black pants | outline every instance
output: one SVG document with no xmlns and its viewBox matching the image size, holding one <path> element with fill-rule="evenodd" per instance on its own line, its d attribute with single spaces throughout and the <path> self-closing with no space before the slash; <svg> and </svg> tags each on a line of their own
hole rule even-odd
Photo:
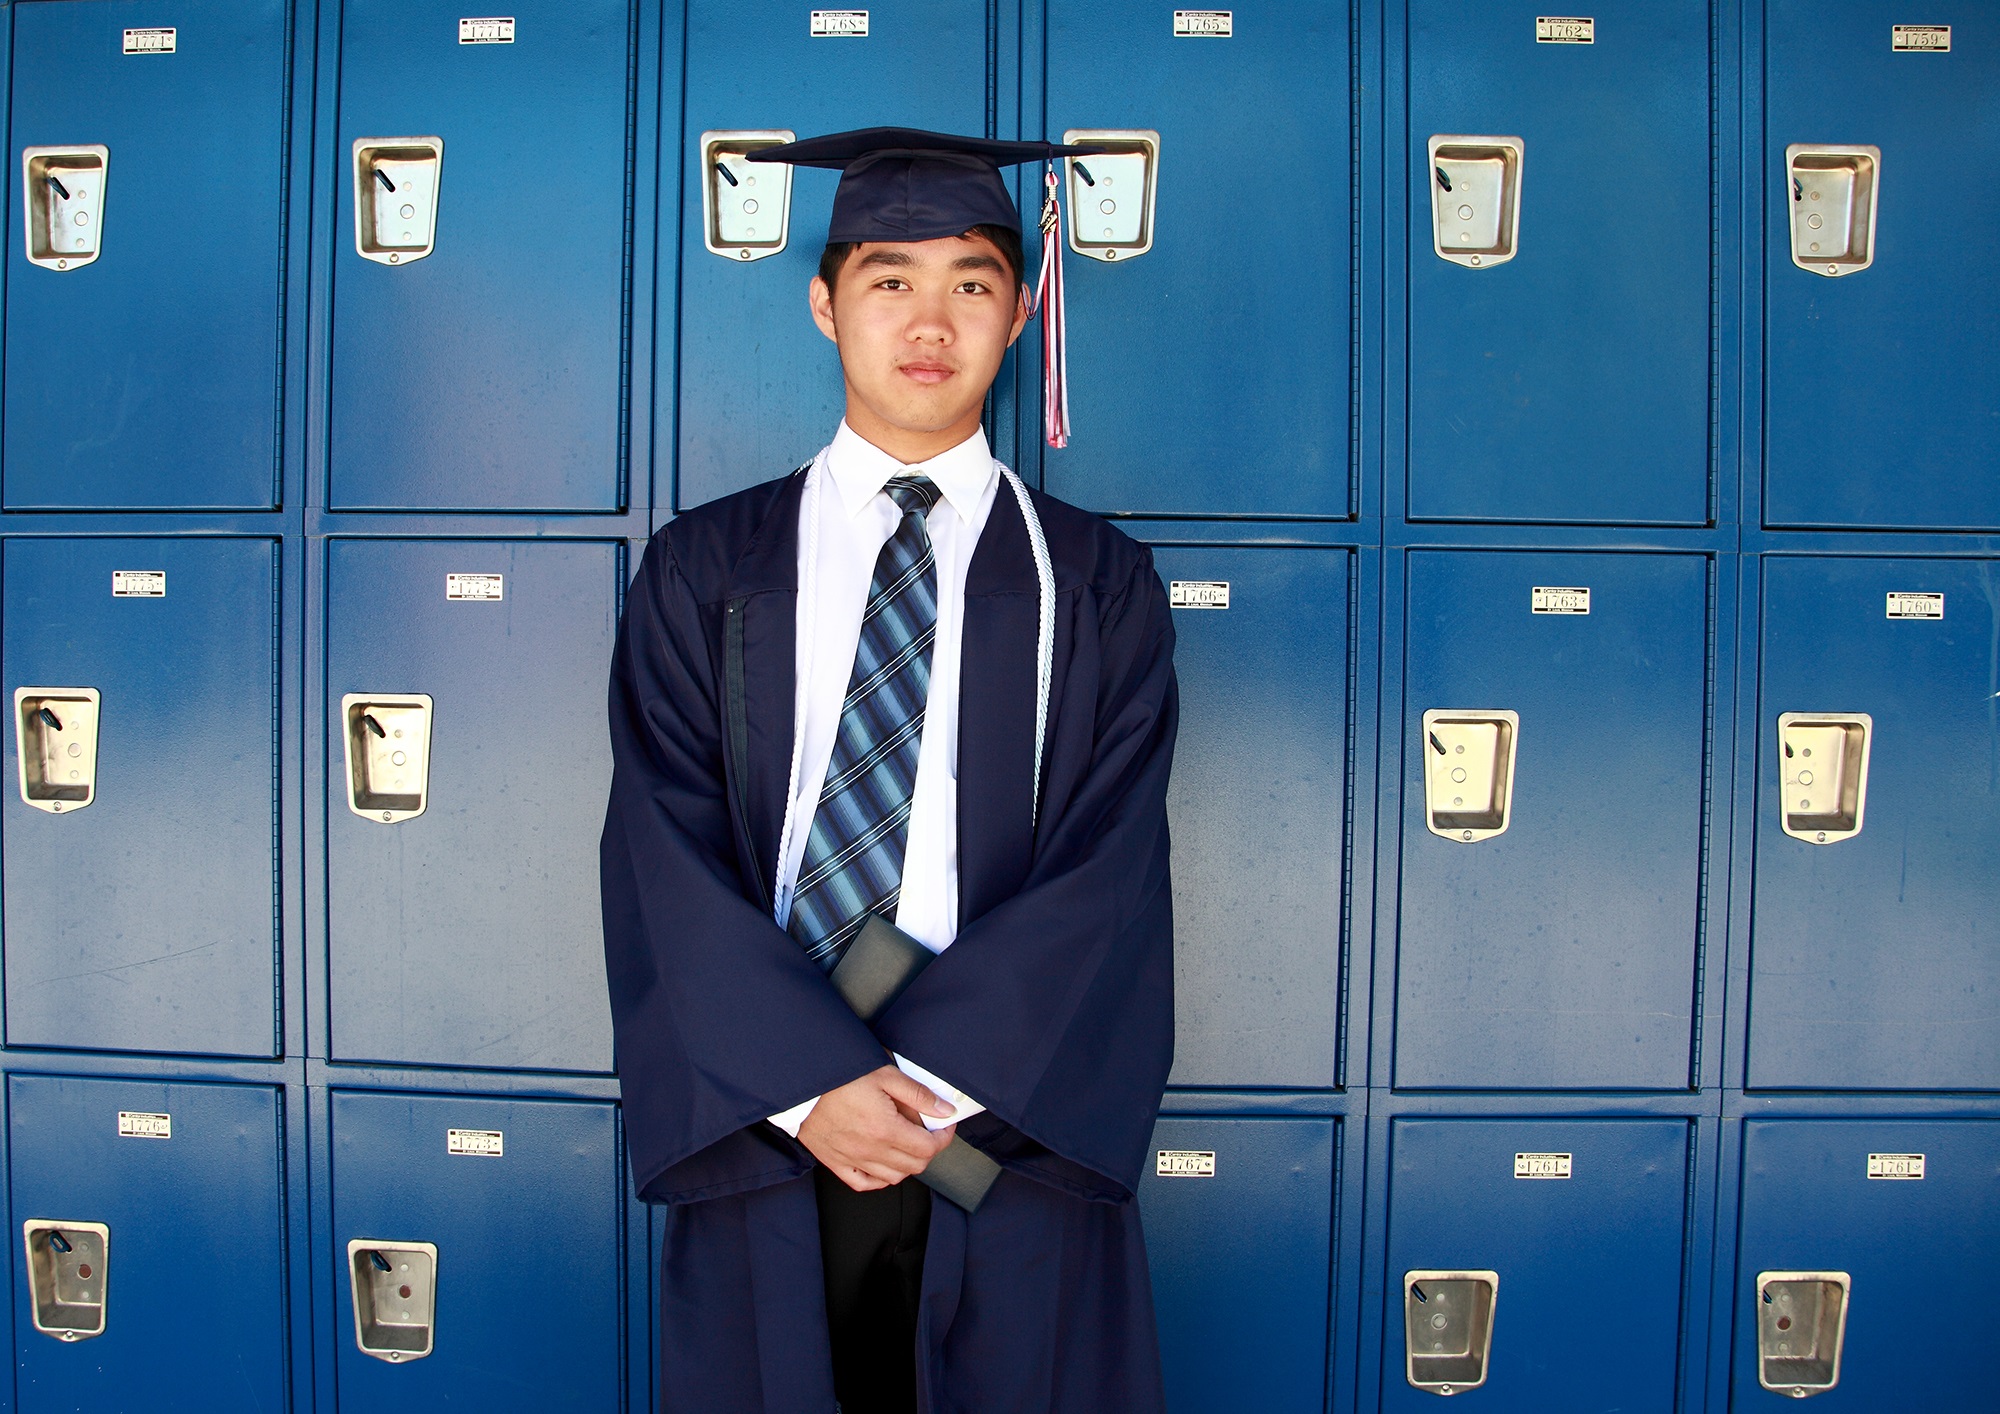
<svg viewBox="0 0 2000 1414">
<path fill-rule="evenodd" d="M 931 1192 L 917 1179 L 866 1193 L 854 1192 L 822 1166 L 814 1169 L 836 1396 L 843 1414 L 916 1414 L 915 1334 L 931 1203 Z"/>
</svg>

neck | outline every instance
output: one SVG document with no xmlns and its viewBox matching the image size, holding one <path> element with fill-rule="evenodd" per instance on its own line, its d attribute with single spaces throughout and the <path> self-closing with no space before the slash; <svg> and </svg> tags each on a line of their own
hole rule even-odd
<svg viewBox="0 0 2000 1414">
<path fill-rule="evenodd" d="M 844 417 L 850 429 L 865 440 L 904 465 L 926 462 L 966 441 L 980 430 L 982 407 L 977 406 L 964 418 L 947 428 L 931 431 L 899 427 L 871 414 L 858 400 L 850 397 Z"/>
</svg>

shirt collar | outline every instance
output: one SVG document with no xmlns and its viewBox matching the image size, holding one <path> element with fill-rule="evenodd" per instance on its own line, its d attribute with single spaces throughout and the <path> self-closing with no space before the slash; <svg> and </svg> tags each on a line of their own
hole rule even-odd
<svg viewBox="0 0 2000 1414">
<path fill-rule="evenodd" d="M 921 475 L 931 479 L 963 523 L 971 523 L 998 474 L 982 427 L 961 443 L 925 462 L 906 465 L 855 433 L 843 419 L 829 450 L 828 469 L 850 520 L 880 492 L 894 475 Z"/>
</svg>

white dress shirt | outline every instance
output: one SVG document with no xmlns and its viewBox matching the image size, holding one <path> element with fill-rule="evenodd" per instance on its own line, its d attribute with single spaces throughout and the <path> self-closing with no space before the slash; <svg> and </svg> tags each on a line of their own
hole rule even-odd
<svg viewBox="0 0 2000 1414">
<path fill-rule="evenodd" d="M 926 476 L 942 494 L 926 519 L 935 565 L 938 615 L 895 925 L 938 953 L 954 942 L 959 917 L 956 784 L 961 644 L 967 570 L 999 485 L 999 470 L 982 431 L 927 462 L 905 465 L 853 432 L 844 421 L 808 472 L 800 510 L 795 722 L 791 794 L 776 883 L 776 917 L 784 924 L 837 734 L 877 556 L 902 519 L 901 510 L 883 489 L 893 475 Z M 950 1118 L 923 1117 L 928 1128 L 942 1128 L 984 1108 L 905 1057 L 895 1056 L 895 1064 L 955 1108 Z M 770 1118 L 793 1136 L 817 1102 L 817 1097 Z"/>
</svg>

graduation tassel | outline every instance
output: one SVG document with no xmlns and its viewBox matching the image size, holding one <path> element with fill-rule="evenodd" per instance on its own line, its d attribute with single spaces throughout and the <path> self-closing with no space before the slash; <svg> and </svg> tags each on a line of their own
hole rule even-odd
<svg viewBox="0 0 2000 1414">
<path fill-rule="evenodd" d="M 1061 215 L 1058 180 L 1053 160 L 1046 165 L 1046 194 L 1040 220 L 1042 239 L 1042 261 L 1036 295 L 1037 310 L 1042 315 L 1045 427 L 1045 439 L 1049 447 L 1059 449 L 1068 445 L 1070 426 L 1067 399 L 1066 325 L 1061 256 Z"/>
</svg>

